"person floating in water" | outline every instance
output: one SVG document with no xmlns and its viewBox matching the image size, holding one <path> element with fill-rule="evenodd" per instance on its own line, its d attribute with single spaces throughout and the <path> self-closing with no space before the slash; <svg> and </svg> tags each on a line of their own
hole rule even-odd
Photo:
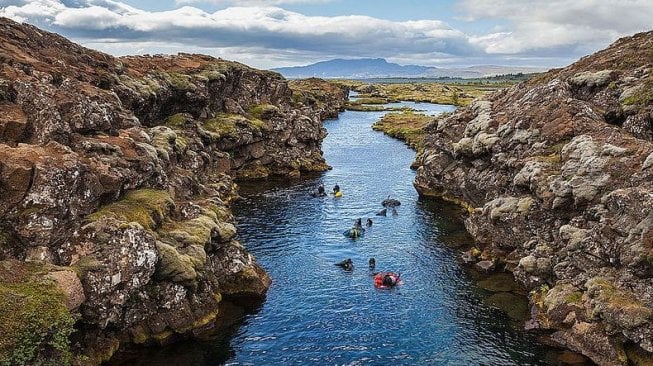
<svg viewBox="0 0 653 366">
<path fill-rule="evenodd" d="M 367 218 L 366 224 L 366 228 L 367 226 L 368 228 L 372 226 L 373 224 L 372 220 L 370 219 L 372 218 Z"/>
<path fill-rule="evenodd" d="M 339 191 L 340 193 L 340 186 L 336 183 L 334 187 L 333 188 L 333 193 L 334 195 L 338 193 Z"/>
<path fill-rule="evenodd" d="M 382 206 L 388 208 L 392 208 L 397 207 L 401 205 L 401 203 L 399 200 L 395 199 L 393 199 L 389 196 L 387 196 L 389 197 L 382 201 Z"/>
<path fill-rule="evenodd" d="M 365 231 L 366 230 L 361 227 L 354 226 L 353 228 L 345 230 L 343 233 L 344 236 L 354 239 L 358 238 L 364 235 Z"/>
<path fill-rule="evenodd" d="M 353 261 L 349 258 L 340 262 L 335 264 L 335 265 L 340 267 L 344 269 L 345 271 L 349 271 L 353 270 L 354 266 L 353 265 Z"/>
<path fill-rule="evenodd" d="M 374 283 L 376 288 L 385 289 L 391 288 L 401 284 L 400 274 L 392 272 L 378 272 L 374 277 Z"/>
<path fill-rule="evenodd" d="M 320 184 L 317 189 L 317 190 L 312 192 L 311 195 L 314 197 L 322 197 L 326 196 L 326 194 L 324 186 L 321 184 Z"/>
<path fill-rule="evenodd" d="M 374 269 L 376 264 L 375 260 L 376 259 L 372 257 L 372 258 L 369 259 L 368 264 L 370 270 L 373 270 Z"/>
<path fill-rule="evenodd" d="M 361 218 L 357 218 L 354 223 L 354 228 L 361 229 L 362 227 L 362 222 Z"/>
<path fill-rule="evenodd" d="M 387 209 L 385 208 L 376 213 L 376 216 L 387 216 Z"/>
</svg>

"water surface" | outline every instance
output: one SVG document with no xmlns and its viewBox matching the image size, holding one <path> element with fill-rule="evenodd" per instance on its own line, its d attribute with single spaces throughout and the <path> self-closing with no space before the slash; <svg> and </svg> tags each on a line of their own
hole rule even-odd
<svg viewBox="0 0 653 366">
<path fill-rule="evenodd" d="M 256 313 L 247 316 L 230 341 L 226 359 L 214 359 L 211 364 L 256 365 L 391 365 L 408 364 L 431 365 L 518 365 L 543 364 L 545 350 L 527 335 L 517 330 L 515 324 L 503 313 L 484 304 L 488 295 L 477 287 L 456 261 L 456 251 L 447 248 L 447 241 L 465 237 L 458 210 L 438 202 L 420 199 L 413 187 L 414 173 L 409 168 L 415 154 L 402 143 L 369 128 L 384 112 L 347 112 L 341 114 L 339 119 L 325 122 L 329 134 L 323 144 L 324 156 L 333 169 L 319 177 L 292 182 L 259 184 L 241 187 L 242 200 L 233 208 L 238 219 L 239 239 L 274 279 L 266 301 Z M 376 259 L 376 271 L 400 271 L 405 284 L 392 290 L 375 290 L 367 263 L 370 256 Z M 358 218 L 373 218 L 373 225 L 362 238 L 353 241 L 341 234 Z M 401 200 L 397 216 L 378 217 L 374 214 L 381 209 L 380 201 L 389 196 Z M 313 198 L 310 194 L 322 182 L 329 191 L 337 182 L 345 194 L 342 198 Z M 431 114 L 452 111 L 454 107 L 429 104 L 400 103 Z M 347 258 L 353 259 L 355 269 L 348 273 L 333 264 Z"/>
<path fill-rule="evenodd" d="M 239 239 L 274 278 L 266 300 L 253 314 L 235 314 L 243 320 L 218 339 L 203 341 L 191 340 L 168 347 L 143 350 L 126 364 L 133 365 L 498 365 L 545 365 L 547 350 L 526 334 L 507 315 L 490 306 L 507 298 L 516 305 L 519 299 L 502 294 L 494 295 L 481 289 L 494 286 L 483 281 L 477 285 L 456 261 L 457 253 L 450 246 L 470 240 L 461 223 L 459 210 L 436 201 L 420 199 L 413 187 L 414 173 L 408 168 L 415 154 L 401 142 L 374 131 L 369 127 L 386 112 L 347 112 L 341 114 L 339 119 L 325 122 L 329 134 L 323 145 L 324 155 L 334 169 L 320 176 L 294 181 L 241 185 L 242 200 L 233 208 L 238 222 Z M 370 256 L 376 259 L 376 270 L 401 272 L 404 284 L 392 290 L 376 290 L 367 263 Z M 359 218 L 372 218 L 373 225 L 361 239 L 353 240 L 341 235 Z M 381 201 L 388 196 L 401 200 L 397 216 L 378 217 L 374 214 L 381 209 Z M 342 198 L 313 198 L 310 194 L 322 182 L 328 190 L 337 183 L 345 194 Z M 450 111 L 454 107 L 429 104 L 400 103 L 433 114 Z M 348 258 L 353 260 L 355 269 L 349 273 L 333 264 Z"/>
</svg>

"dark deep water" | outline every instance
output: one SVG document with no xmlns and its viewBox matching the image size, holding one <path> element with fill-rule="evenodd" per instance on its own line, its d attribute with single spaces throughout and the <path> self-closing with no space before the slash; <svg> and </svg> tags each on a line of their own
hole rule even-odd
<svg viewBox="0 0 653 366">
<path fill-rule="evenodd" d="M 217 365 L 478 365 L 544 365 L 547 350 L 532 337 L 517 330 L 517 325 L 502 312 L 487 305 L 488 292 L 481 290 L 456 261 L 457 252 L 447 246 L 447 242 L 466 238 L 458 210 L 435 201 L 420 199 L 413 187 L 414 173 L 409 167 L 415 154 L 401 142 L 374 131 L 370 127 L 384 112 L 348 112 L 341 113 L 340 119 L 324 122 L 329 134 L 323 145 L 325 158 L 334 169 L 314 179 L 241 186 L 242 200 L 233 208 L 238 220 L 239 239 L 274 279 L 266 300 L 253 314 L 245 316 L 239 327 L 234 327 L 232 338 L 210 341 L 190 341 L 157 353 L 136 364 Z M 392 290 L 376 290 L 367 263 L 370 256 L 376 259 L 376 271 L 400 271 L 405 284 Z M 352 240 L 341 235 L 358 217 L 375 221 L 363 238 Z M 342 198 L 312 198 L 309 193 L 323 182 L 328 192 L 337 182 L 345 194 Z M 397 216 L 379 217 L 374 215 L 388 195 L 401 201 Z M 453 110 L 451 106 L 423 104 L 415 105 L 431 114 Z M 350 257 L 356 267 L 348 273 L 333 264 Z"/>
</svg>

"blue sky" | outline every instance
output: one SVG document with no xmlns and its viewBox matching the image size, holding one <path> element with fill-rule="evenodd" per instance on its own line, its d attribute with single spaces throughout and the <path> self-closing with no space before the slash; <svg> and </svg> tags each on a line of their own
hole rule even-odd
<svg viewBox="0 0 653 366">
<path fill-rule="evenodd" d="M 31 24 L 59 33 L 83 45 L 116 55 L 157 53 L 197 52 L 239 61 L 260 68 L 302 65 L 333 58 L 382 57 L 397 63 L 447 67 L 488 64 L 520 66 L 559 67 L 605 47 L 620 37 L 653 28 L 653 1 L 648 0 L 400 0 L 81 0 L 0 0 L 0 15 Z"/>
</svg>

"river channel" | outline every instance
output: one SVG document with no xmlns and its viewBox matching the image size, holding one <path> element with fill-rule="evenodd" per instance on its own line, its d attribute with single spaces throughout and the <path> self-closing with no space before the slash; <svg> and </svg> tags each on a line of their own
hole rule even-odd
<svg viewBox="0 0 653 366">
<path fill-rule="evenodd" d="M 329 134 L 323 143 L 324 156 L 333 169 L 313 178 L 241 185 L 241 199 L 233 208 L 238 224 L 238 239 L 257 259 L 273 279 L 265 303 L 241 319 L 226 337 L 204 341 L 194 340 L 142 354 L 132 364 L 145 365 L 534 365 L 543 365 L 554 356 L 532 336 L 520 331 L 519 316 L 525 316 L 526 299 L 506 293 L 497 294 L 487 290 L 458 261 L 459 254 L 453 247 L 471 240 L 466 234 L 459 209 L 438 201 L 420 198 L 412 185 L 415 174 L 409 167 L 416 153 L 399 141 L 372 130 L 371 125 L 387 112 L 362 112 L 346 111 L 334 120 L 324 122 Z M 374 271 L 393 271 L 401 273 L 403 284 L 390 290 L 375 289 L 372 276 Z M 356 218 L 372 218 L 373 224 L 361 238 L 353 239 L 344 236 L 343 231 L 352 227 Z M 432 115 L 452 111 L 455 107 L 423 103 L 400 103 Z M 396 216 L 375 216 L 387 196 L 400 200 Z M 345 194 L 340 198 L 310 196 L 320 183 L 329 191 L 337 183 Z M 355 268 L 348 272 L 334 264 L 348 258 L 352 259 Z M 498 302 L 508 303 L 508 313 L 493 307 Z M 375 258 L 376 269 L 368 269 L 368 258 Z"/>
</svg>

